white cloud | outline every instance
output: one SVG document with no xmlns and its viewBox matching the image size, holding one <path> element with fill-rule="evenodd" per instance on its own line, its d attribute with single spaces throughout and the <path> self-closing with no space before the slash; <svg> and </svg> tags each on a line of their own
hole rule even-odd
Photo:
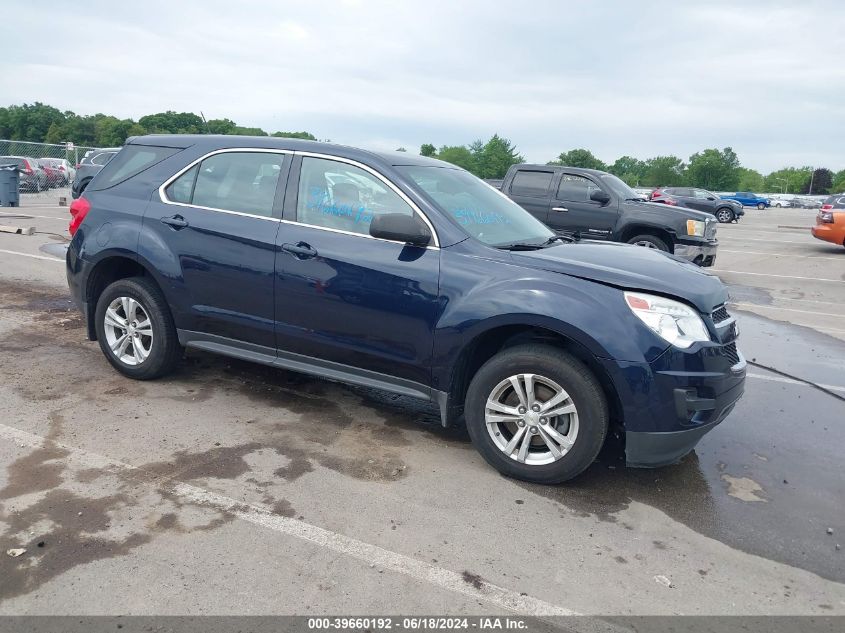
<svg viewBox="0 0 845 633">
<path fill-rule="evenodd" d="M 84 11 L 58 3 L 45 18 L 43 7 L 16 2 L 5 9 L 10 23 L 0 64 L 3 104 L 40 101 L 82 113 L 104 112 L 133 118 L 167 109 L 203 111 L 208 118 L 228 117 L 239 123 L 269 129 L 308 129 L 322 138 L 365 146 L 418 148 L 421 143 L 465 143 L 497 132 L 510 138 L 530 160 L 545 161 L 572 147 L 588 147 L 606 161 L 621 155 L 677 154 L 683 158 L 704 147 L 732 145 L 746 165 L 767 171 L 789 163 L 845 168 L 845 99 L 845 40 L 835 36 L 845 17 L 845 7 L 835 2 L 714 2 L 594 3 L 527 0 L 517 7 L 486 2 L 315 0 L 311 2 L 205 2 L 87 3 Z"/>
</svg>

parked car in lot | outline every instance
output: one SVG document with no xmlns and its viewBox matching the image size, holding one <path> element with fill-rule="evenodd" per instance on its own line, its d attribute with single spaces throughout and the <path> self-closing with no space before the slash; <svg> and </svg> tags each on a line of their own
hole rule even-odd
<svg viewBox="0 0 845 633">
<path fill-rule="evenodd" d="M 794 207 L 806 209 L 820 209 L 823 205 L 825 201 L 817 198 L 801 197 L 795 197 L 792 202 Z"/>
<path fill-rule="evenodd" d="M 845 193 L 839 193 L 831 196 L 825 200 L 816 217 L 816 223 L 811 230 L 812 234 L 815 238 L 833 243 L 839 245 L 845 246 Z"/>
<path fill-rule="evenodd" d="M 770 206 L 770 200 L 767 198 L 759 196 L 751 192 L 738 192 L 732 195 L 727 195 L 720 197 L 724 200 L 734 200 L 740 203 L 744 206 L 749 206 L 756 207 L 761 210 Z"/>
<path fill-rule="evenodd" d="M 745 213 L 742 204 L 734 200 L 724 200 L 715 194 L 703 189 L 687 187 L 671 187 L 653 190 L 649 198 L 653 202 L 701 210 L 712 214 L 721 223 L 728 223 L 739 220 Z"/>
<path fill-rule="evenodd" d="M 72 166 L 68 160 L 55 158 L 38 159 L 39 164 L 46 168 L 49 167 L 56 172 L 56 186 L 67 186 L 73 181 L 76 171 Z"/>
<path fill-rule="evenodd" d="M 717 252 L 716 223 L 713 215 L 695 210 L 649 203 L 645 201 L 618 177 L 603 171 L 560 166 L 522 164 L 511 166 L 503 181 L 502 192 L 556 232 L 576 233 L 585 238 L 629 243 L 668 252 L 703 266 L 713 266 Z"/>
<path fill-rule="evenodd" d="M 474 445 L 491 465 L 510 476 L 550 484 L 574 478 L 595 459 L 609 432 L 625 432 L 628 464 L 651 467 L 676 461 L 728 415 L 743 392 L 746 364 L 738 349 L 736 324 L 725 308 L 727 293 L 722 281 L 690 263 L 652 250 L 607 242 L 575 241 L 555 233 L 507 197 L 455 165 L 402 152 L 385 154 L 296 139 L 202 135 L 132 138 L 72 204 L 67 276 L 72 295 L 83 311 L 88 334 L 118 371 L 131 378 L 152 379 L 172 371 L 186 346 L 429 400 L 438 404 L 444 426 L 464 417 Z"/>
<path fill-rule="evenodd" d="M 0 156 L 0 165 L 10 164 L 14 164 L 18 166 L 19 174 L 19 187 L 21 191 L 34 192 L 40 192 L 48 188 L 47 175 L 45 171 L 41 168 L 36 160 L 30 157 L 11 155 Z"/>
<path fill-rule="evenodd" d="M 770 199 L 770 206 L 777 208 L 789 208 L 793 206 L 793 200 L 778 197 L 774 197 Z"/>
<path fill-rule="evenodd" d="M 58 169 L 54 168 L 48 159 L 35 159 L 40 168 L 45 172 L 46 184 L 47 189 L 61 187 L 62 176 Z"/>
<path fill-rule="evenodd" d="M 102 148 L 95 150 L 91 150 L 86 153 L 81 162 L 77 165 L 76 172 L 72 187 L 72 197 L 77 199 L 87 187 L 93 178 L 109 161 L 122 148 Z"/>
</svg>

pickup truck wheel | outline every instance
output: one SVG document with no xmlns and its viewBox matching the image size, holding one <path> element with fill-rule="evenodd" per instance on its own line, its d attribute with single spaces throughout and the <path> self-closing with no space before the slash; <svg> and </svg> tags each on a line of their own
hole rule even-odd
<svg viewBox="0 0 845 633">
<path fill-rule="evenodd" d="M 121 373 L 128 377 L 140 380 L 157 378 L 170 372 L 178 361 L 181 351 L 175 327 L 167 303 L 157 286 L 146 278 L 136 277 L 119 280 L 109 285 L 99 297 L 95 315 L 95 325 L 99 344 L 108 361 Z"/>
<path fill-rule="evenodd" d="M 734 219 L 734 214 L 732 210 L 726 207 L 723 207 L 717 210 L 716 215 L 717 220 L 721 223 L 731 223 Z"/>
<path fill-rule="evenodd" d="M 661 238 L 648 234 L 631 237 L 628 241 L 629 244 L 660 250 L 665 252 L 669 252 L 669 247 Z"/>
<path fill-rule="evenodd" d="M 500 352 L 480 368 L 471 381 L 466 397 L 465 410 L 468 431 L 474 445 L 488 463 L 504 475 L 536 483 L 555 484 L 574 478 L 592 464 L 602 447 L 608 429 L 608 407 L 600 386 L 588 368 L 566 352 L 544 345 L 523 345 Z"/>
<path fill-rule="evenodd" d="M 763 203 L 758 203 L 757 206 L 758 210 L 764 210 L 765 208 L 765 204 Z"/>
</svg>

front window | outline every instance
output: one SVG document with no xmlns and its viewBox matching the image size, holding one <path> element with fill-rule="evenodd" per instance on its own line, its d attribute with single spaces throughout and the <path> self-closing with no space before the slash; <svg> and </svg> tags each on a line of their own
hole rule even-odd
<svg viewBox="0 0 845 633">
<path fill-rule="evenodd" d="M 492 246 L 503 246 L 516 243 L 533 244 L 542 244 L 554 235 L 552 231 L 503 194 L 474 176 L 463 170 L 430 166 L 399 166 L 398 170 L 415 183 L 470 236 Z"/>
</svg>

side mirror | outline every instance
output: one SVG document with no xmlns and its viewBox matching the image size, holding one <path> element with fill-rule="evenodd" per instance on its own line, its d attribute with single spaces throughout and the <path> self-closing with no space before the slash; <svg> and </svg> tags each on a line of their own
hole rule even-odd
<svg viewBox="0 0 845 633">
<path fill-rule="evenodd" d="M 716 199 L 715 197 L 709 196 L 708 195 L 707 200 L 711 201 L 715 201 Z"/>
<path fill-rule="evenodd" d="M 609 195 L 605 192 L 601 190 L 597 189 L 590 192 L 590 200 L 598 202 L 602 204 L 607 204 L 611 199 Z"/>
<path fill-rule="evenodd" d="M 422 247 L 427 246 L 431 240 L 431 231 L 415 216 L 393 213 L 374 216 L 370 224 L 369 233 L 372 237 L 401 242 Z"/>
</svg>

